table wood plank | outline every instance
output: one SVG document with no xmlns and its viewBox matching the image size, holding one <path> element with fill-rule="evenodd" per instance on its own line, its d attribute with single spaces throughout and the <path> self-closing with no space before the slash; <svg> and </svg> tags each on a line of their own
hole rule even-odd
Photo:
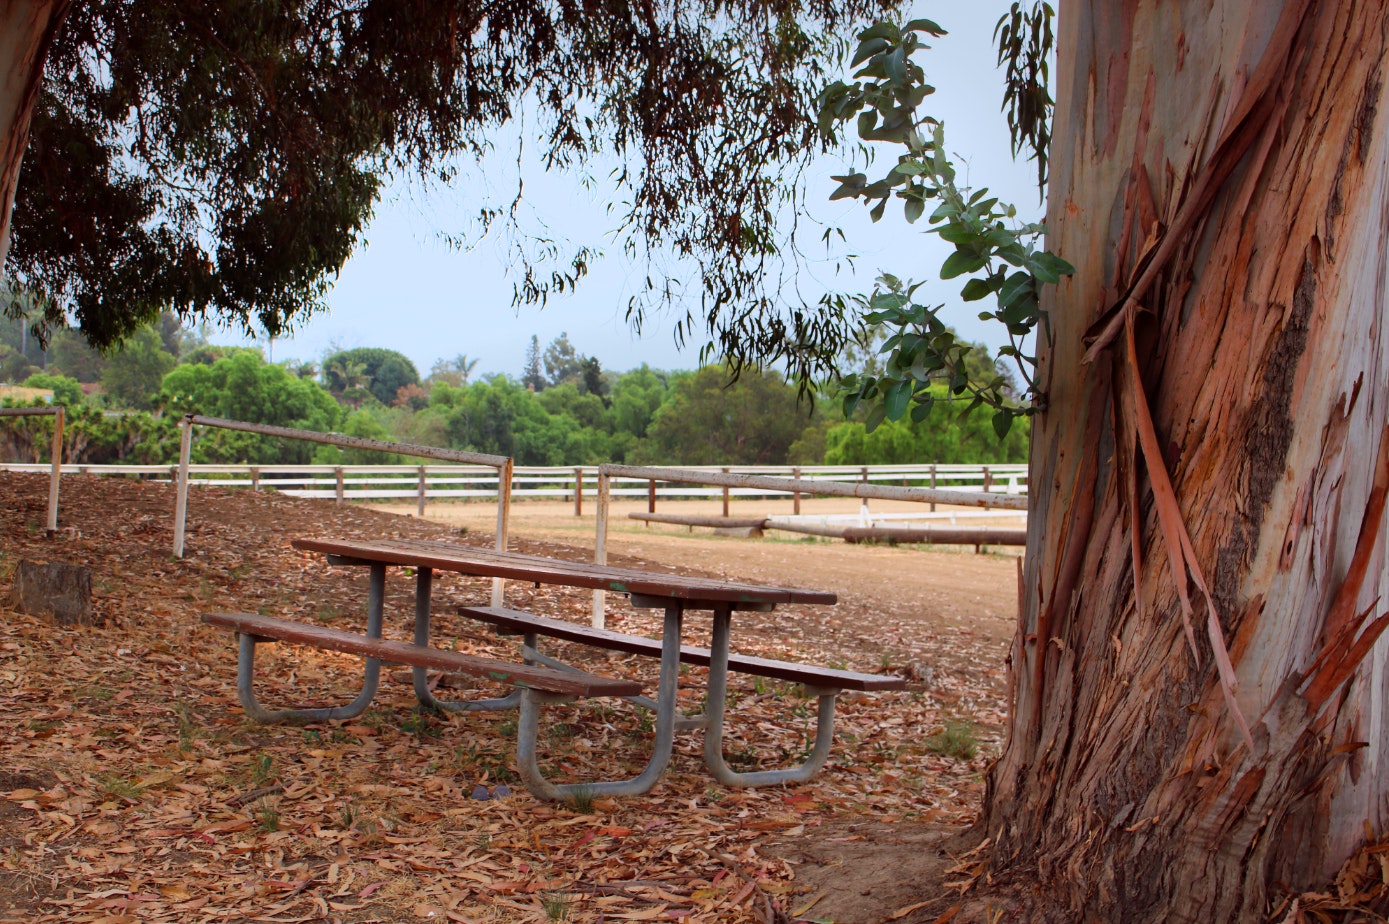
<svg viewBox="0 0 1389 924">
<path fill-rule="evenodd" d="M 838 598 L 833 592 L 735 582 L 557 559 L 520 553 L 489 550 L 435 540 L 342 540 L 314 538 L 292 540 L 294 548 L 361 561 L 429 568 L 478 576 L 563 585 L 671 599 L 742 604 L 780 604 L 785 603 L 834 604 Z"/>
</svg>

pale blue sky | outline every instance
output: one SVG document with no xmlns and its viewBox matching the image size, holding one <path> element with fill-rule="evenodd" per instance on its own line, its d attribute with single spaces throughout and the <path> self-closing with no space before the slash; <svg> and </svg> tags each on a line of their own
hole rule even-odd
<svg viewBox="0 0 1389 924">
<path fill-rule="evenodd" d="M 508 202 L 517 185 L 516 165 L 499 156 L 490 161 L 486 177 L 477 169 L 462 172 L 453 188 L 395 187 L 380 205 L 366 235 L 367 243 L 347 264 L 329 296 L 330 311 L 311 320 L 292 338 L 274 343 L 274 359 L 320 359 L 331 345 L 387 347 L 408 355 L 425 376 L 436 359 L 464 354 L 479 361 L 475 372 L 519 375 L 532 334 L 543 347 L 564 331 L 579 354 L 597 356 L 605 369 L 624 371 L 645 364 L 664 369 L 695 368 L 699 342 L 676 349 L 673 317 L 651 317 L 639 338 L 623 320 L 628 298 L 649 268 L 628 263 L 604 234 L 613 227 L 603 202 L 581 187 L 578 176 L 529 169 L 524 177 L 529 223 L 563 238 L 608 250 L 573 293 L 552 298 L 546 308 L 512 308 L 505 242 L 487 237 L 466 254 L 448 248 L 442 236 L 459 231 L 483 201 Z M 991 40 L 993 25 L 1008 6 L 1006 0 L 984 0 L 945 12 L 936 5 L 919 5 L 916 15 L 930 16 L 948 31 L 921 60 L 936 91 L 926 108 L 945 122 L 948 147 L 962 157 L 961 178 L 1017 205 L 1025 217 L 1039 214 L 1034 165 L 1011 161 L 1006 124 L 1000 109 L 1002 82 Z M 828 177 L 844 170 L 843 160 L 829 156 L 811 168 L 807 197 L 811 219 L 844 228 L 849 250 L 858 255 L 856 272 L 835 274 L 833 265 L 812 259 L 796 282 L 810 298 L 823 291 L 866 292 L 881 270 L 912 279 L 933 278 L 949 247 L 905 222 L 898 207 L 875 226 L 860 203 L 827 201 L 835 185 Z M 976 307 L 960 305 L 950 318 L 966 337 L 998 345 L 1001 334 L 976 320 Z M 926 285 L 925 300 L 951 303 L 959 288 L 959 281 Z M 213 334 L 216 342 L 244 342 L 229 334 Z M 823 248 L 808 248 L 813 259 L 823 254 Z"/>
</svg>

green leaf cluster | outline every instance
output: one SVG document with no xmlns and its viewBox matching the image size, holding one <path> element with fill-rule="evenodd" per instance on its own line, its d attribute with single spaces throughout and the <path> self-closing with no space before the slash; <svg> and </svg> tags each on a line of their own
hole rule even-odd
<svg viewBox="0 0 1389 924">
<path fill-rule="evenodd" d="M 1016 418 L 1031 413 L 1040 399 L 1031 373 L 1036 358 L 1024 352 L 1024 344 L 1042 320 L 1037 290 L 1074 271 L 1067 262 L 1038 246 L 1045 229 L 1039 224 L 1018 222 L 1016 209 L 988 195 L 987 189 L 972 191 L 960 187 L 946 151 L 944 127 L 933 118 L 917 115 L 917 106 L 932 90 L 911 54 L 926 47 L 917 34 L 941 35 L 936 24 L 919 20 L 900 28 L 882 22 L 860 34 L 854 84 L 832 83 L 820 97 L 820 122 L 833 127 L 857 117 L 857 131 L 862 141 L 887 141 L 903 148 L 886 174 L 873 182 L 861 172 L 833 178 L 840 183 L 830 197 L 863 199 L 874 222 L 882 218 L 890 201 L 901 201 L 905 219 L 912 224 L 927 215 L 928 230 L 954 247 L 938 271 L 941 280 L 964 279 L 960 297 L 967 302 L 993 299 L 978 317 L 1002 323 L 1010 341 L 998 353 L 1015 363 L 1027 387 L 1021 403 L 1008 393 L 1001 375 L 974 380 L 965 368 L 968 350 L 938 316 L 941 306 L 928 307 L 913 300 L 919 286 L 885 274 L 872 294 L 861 300 L 866 324 L 886 326 L 892 332 L 881 349 L 887 356 L 879 375 L 847 375 L 839 382 L 846 415 L 865 403 L 870 407 L 865 425 L 870 431 L 885 420 L 924 420 L 939 397 L 932 384 L 944 380 L 950 399 L 966 401 L 967 412 L 984 405 L 992 409 L 993 428 L 1002 440 Z"/>
<path fill-rule="evenodd" d="M 360 242 L 384 184 L 401 175 L 448 184 L 515 142 L 538 147 L 543 168 L 588 172 L 594 162 L 619 162 L 608 183 L 615 240 L 625 253 L 659 250 L 699 264 L 695 275 L 682 262 L 669 279 L 654 273 L 627 306 L 636 323 L 649 307 L 687 302 L 682 281 L 693 277 L 715 328 L 720 307 L 775 302 L 775 256 L 784 238 L 777 223 L 798 171 L 825 142 L 812 117 L 814 95 L 847 32 L 883 10 L 882 0 L 825 3 L 724 0 L 645 5 L 509 0 L 496 4 L 385 0 L 236 0 L 220 3 L 95 0 L 73 5 L 51 47 L 37 95 L 14 210 L 12 250 L 4 270 L 39 307 L 48 328 L 74 323 L 94 345 L 112 346 L 169 307 L 183 319 L 209 317 L 275 338 L 324 308 L 326 289 Z M 511 196 L 481 204 L 476 225 L 451 237 L 469 243 L 498 223 L 510 225 L 518 303 L 541 303 L 585 275 L 594 250 L 522 226 Z"/>
</svg>

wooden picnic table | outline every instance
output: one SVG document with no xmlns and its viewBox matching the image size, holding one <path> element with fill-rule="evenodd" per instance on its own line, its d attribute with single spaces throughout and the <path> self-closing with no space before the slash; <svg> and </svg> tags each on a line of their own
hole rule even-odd
<svg viewBox="0 0 1389 924">
<path fill-rule="evenodd" d="M 688 609 L 713 611 L 708 689 L 703 720 L 706 763 L 717 778 L 738 785 L 761 785 L 805 778 L 822 764 L 828 753 L 832 731 L 833 694 L 823 695 L 815 752 L 804 768 L 738 773 L 724 765 L 722 744 L 732 613 L 739 610 L 772 611 L 779 603 L 832 604 L 838 599 L 832 592 L 753 584 L 484 549 L 431 540 L 349 540 L 314 538 L 293 540 L 294 548 L 325 554 L 333 564 L 371 568 L 368 623 L 380 627 L 386 566 L 416 568 L 415 645 L 429 645 L 432 572 L 438 570 L 470 575 L 603 590 L 628 594 L 634 607 L 663 609 L 660 676 L 656 701 L 655 743 L 650 763 L 633 779 L 570 785 L 553 785 L 541 776 L 534 751 L 540 706 L 560 698 L 540 690 L 522 689 L 505 699 L 480 702 L 440 702 L 432 696 L 424 668 L 414 667 L 415 692 L 422 702 L 444 709 L 503 708 L 519 696 L 518 765 L 527 787 L 542 797 L 562 800 L 580 792 L 598 796 L 643 793 L 654 784 L 669 763 L 677 722 L 677 696 L 683 616 Z M 534 654 L 535 637 L 527 635 L 526 648 Z"/>
</svg>

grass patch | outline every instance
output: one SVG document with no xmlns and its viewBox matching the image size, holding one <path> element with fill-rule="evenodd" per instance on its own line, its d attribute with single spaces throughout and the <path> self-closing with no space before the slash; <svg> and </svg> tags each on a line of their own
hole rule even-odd
<svg viewBox="0 0 1389 924">
<path fill-rule="evenodd" d="M 970 760 L 977 756 L 979 748 L 976 729 L 973 723 L 955 719 L 946 720 L 943 729 L 926 739 L 926 749 L 935 754 L 965 760 Z"/>
</svg>

